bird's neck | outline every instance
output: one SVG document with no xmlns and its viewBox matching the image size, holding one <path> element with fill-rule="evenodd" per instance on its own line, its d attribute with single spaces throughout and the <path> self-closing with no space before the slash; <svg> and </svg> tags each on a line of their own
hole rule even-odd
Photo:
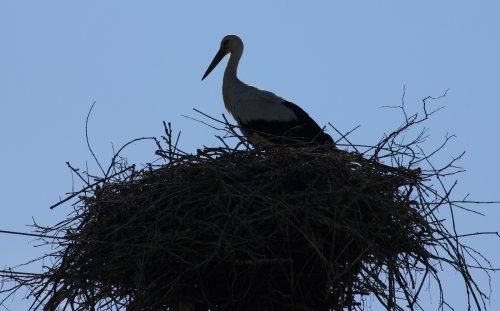
<svg viewBox="0 0 500 311">
<path fill-rule="evenodd" d="M 237 51 L 233 51 L 230 56 L 227 66 L 224 73 L 223 82 L 223 98 L 226 109 L 231 113 L 233 113 L 233 93 L 236 87 L 241 83 L 237 76 L 237 69 L 240 59 L 242 55 L 242 49 Z"/>
<path fill-rule="evenodd" d="M 224 73 L 224 83 L 233 83 L 237 81 L 238 81 L 237 74 L 237 70 L 240 59 L 242 55 L 242 50 L 231 52 L 229 60 Z"/>
</svg>

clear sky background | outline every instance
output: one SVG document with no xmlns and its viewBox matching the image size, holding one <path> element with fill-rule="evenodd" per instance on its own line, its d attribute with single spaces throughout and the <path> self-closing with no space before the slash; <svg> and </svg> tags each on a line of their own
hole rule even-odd
<svg viewBox="0 0 500 311">
<path fill-rule="evenodd" d="M 418 110 L 420 99 L 428 95 L 439 95 L 449 88 L 448 96 L 439 103 L 447 106 L 429 122 L 431 145 L 438 145 L 446 133 L 455 133 L 458 137 L 440 157 L 443 162 L 463 150 L 467 152 L 461 163 L 468 171 L 460 177 L 456 198 L 470 193 L 472 199 L 499 200 L 500 170 L 498 156 L 500 152 L 500 1 L 290 1 L 39 1 L 1 0 L 0 8 L 0 229 L 27 231 L 33 217 L 41 223 L 54 223 L 70 211 L 66 206 L 51 212 L 47 207 L 71 188 L 71 176 L 65 164 L 67 160 L 77 166 L 95 168 L 85 144 L 84 120 L 91 103 L 97 101 L 90 125 L 91 141 L 101 161 L 110 159 L 112 147 L 137 137 L 162 135 L 162 120 L 170 121 L 183 132 L 182 148 L 192 151 L 204 144 L 215 144 L 214 132 L 180 115 L 192 115 L 193 107 L 214 115 L 223 113 L 221 86 L 224 61 L 204 82 L 199 81 L 216 51 L 223 36 L 230 33 L 240 34 L 246 45 L 239 71 L 242 80 L 274 92 L 302 106 L 320 124 L 331 122 L 344 131 L 358 125 L 362 126 L 351 138 L 358 143 L 372 143 L 401 122 L 400 113 L 379 107 L 399 104 L 404 84 L 407 90 L 406 100 L 409 110 Z M 29 238 L 0 235 L 0 269 L 14 265 L 41 254 Z M 500 206 L 475 207 L 487 217 L 459 213 L 457 222 L 460 232 L 499 231 Z M 443 277 L 449 301 L 464 311 L 465 291 L 457 274 L 445 271 Z M 485 237 L 468 241 L 500 267 L 500 243 L 496 239 Z M 154 145 L 142 142 L 128 151 L 131 161 L 144 162 L 154 159 Z M 491 310 L 500 310 L 500 276 L 493 275 Z M 24 310 L 27 303 L 18 296 L 8 304 L 9 310 Z M 430 306 L 439 298 L 432 292 L 423 303 Z"/>
</svg>

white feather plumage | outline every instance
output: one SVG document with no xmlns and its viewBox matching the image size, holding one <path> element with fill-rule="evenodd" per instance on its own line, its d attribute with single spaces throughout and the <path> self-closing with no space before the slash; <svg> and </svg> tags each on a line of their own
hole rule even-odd
<svg viewBox="0 0 500 311">
<path fill-rule="evenodd" d="M 239 92 L 235 92 L 231 98 L 234 116 L 242 122 L 249 122 L 257 120 L 270 121 L 284 121 L 284 122 L 297 120 L 297 117 L 294 112 L 283 104 L 285 100 L 271 92 L 262 90 L 252 86 L 247 85 Z"/>
</svg>

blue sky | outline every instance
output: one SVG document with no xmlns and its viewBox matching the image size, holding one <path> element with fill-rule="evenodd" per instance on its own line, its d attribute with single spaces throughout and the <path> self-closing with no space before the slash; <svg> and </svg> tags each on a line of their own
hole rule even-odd
<svg viewBox="0 0 500 311">
<path fill-rule="evenodd" d="M 67 160 L 77 166 L 95 168 L 86 147 L 84 133 L 84 118 L 92 102 L 97 101 L 90 125 L 91 140 L 98 156 L 105 161 L 112 153 L 111 143 L 118 145 L 136 137 L 161 135 L 163 120 L 171 121 L 183 133 L 182 148 L 193 151 L 204 144 L 216 144 L 212 131 L 181 116 L 185 114 L 192 115 L 193 107 L 214 115 L 225 113 L 221 97 L 221 80 L 224 62 L 204 81 L 200 79 L 225 34 L 236 33 L 245 41 L 245 50 L 238 73 L 242 80 L 274 92 L 300 105 L 321 124 L 332 122 L 338 129 L 347 130 L 357 125 L 362 126 L 351 138 L 359 143 L 372 143 L 400 122 L 400 115 L 381 106 L 398 104 L 405 84 L 408 109 L 417 109 L 419 100 L 428 95 L 439 95 L 449 88 L 448 96 L 439 103 L 447 106 L 430 123 L 430 145 L 438 145 L 446 133 L 454 133 L 458 136 L 440 158 L 443 162 L 463 150 L 467 152 L 461 163 L 468 171 L 462 175 L 456 193 L 457 198 L 469 193 L 473 199 L 499 200 L 500 170 L 497 158 L 500 151 L 499 101 L 500 97 L 500 2 L 448 0 L 438 1 L 232 1 L 39 1 L 3 0 L 0 4 L 0 160 L 2 167 L 0 186 L 0 229 L 27 230 L 32 217 L 43 223 L 53 223 L 68 213 L 69 209 L 48 210 L 48 206 L 71 188 L 71 176 L 65 164 Z M 0 235 L 0 267 L 12 266 L 40 254 L 30 239 Z M 458 225 L 461 232 L 498 231 L 499 206 L 477 207 L 486 217 L 459 213 Z M 449 299 L 461 311 L 465 294 L 458 275 L 445 271 L 443 275 Z M 487 237 L 469 241 L 500 266 L 500 245 L 497 240 Z M 152 145 L 145 143 L 134 146 L 128 153 L 132 161 L 145 162 L 154 158 Z M 500 277 L 493 276 L 491 310 L 500 309 Z M 11 310 L 23 310 L 23 303 L 19 295 L 11 304 Z M 431 305 L 438 297 L 434 294 L 425 302 Z"/>
</svg>

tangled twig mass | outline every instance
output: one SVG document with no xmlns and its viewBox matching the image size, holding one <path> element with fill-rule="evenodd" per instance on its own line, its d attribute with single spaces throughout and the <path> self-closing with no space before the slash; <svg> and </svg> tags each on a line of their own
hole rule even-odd
<svg viewBox="0 0 500 311">
<path fill-rule="evenodd" d="M 433 114 L 426 109 L 429 98 L 424 99 L 422 114 L 408 115 L 402 105 L 405 119 L 402 125 L 371 147 L 351 144 L 347 134 L 340 133 L 336 146 L 269 147 L 264 149 L 250 147 L 226 119 L 218 120 L 202 113 L 203 121 L 224 132 L 222 147 L 204 148 L 191 155 L 178 149 L 178 139 L 169 124 L 165 124 L 165 136 L 155 142 L 163 164 L 149 164 L 141 169 L 127 164 L 118 150 L 104 176 L 91 180 L 77 169 L 67 164 L 86 184 L 54 206 L 71 203 L 74 210 L 70 216 L 53 226 L 36 225 L 38 237 L 55 250 L 44 258 L 52 261 L 41 273 L 25 274 L 9 271 L 1 272 L 5 282 L 14 281 L 14 286 L 4 287 L 3 292 L 11 294 L 22 288 L 28 288 L 33 301 L 32 309 L 61 310 L 176 310 L 180 304 L 193 304 L 200 310 L 363 310 L 363 296 L 370 295 L 389 310 L 420 310 L 420 298 L 427 280 L 434 280 L 441 291 L 439 274 L 442 265 L 448 265 L 462 275 L 470 305 L 481 310 L 487 297 L 471 275 L 472 268 L 488 272 L 487 261 L 461 241 L 455 229 L 438 216 L 439 210 L 463 208 L 466 201 L 454 201 L 450 195 L 455 183 L 446 180 L 463 170 L 455 165 L 460 155 L 439 168 L 431 160 L 446 144 L 450 137 L 437 149 L 426 154 L 420 146 L 425 138 L 425 132 L 417 132 L 412 140 L 404 136 Z M 448 305 L 441 292 L 439 304 Z"/>
</svg>

